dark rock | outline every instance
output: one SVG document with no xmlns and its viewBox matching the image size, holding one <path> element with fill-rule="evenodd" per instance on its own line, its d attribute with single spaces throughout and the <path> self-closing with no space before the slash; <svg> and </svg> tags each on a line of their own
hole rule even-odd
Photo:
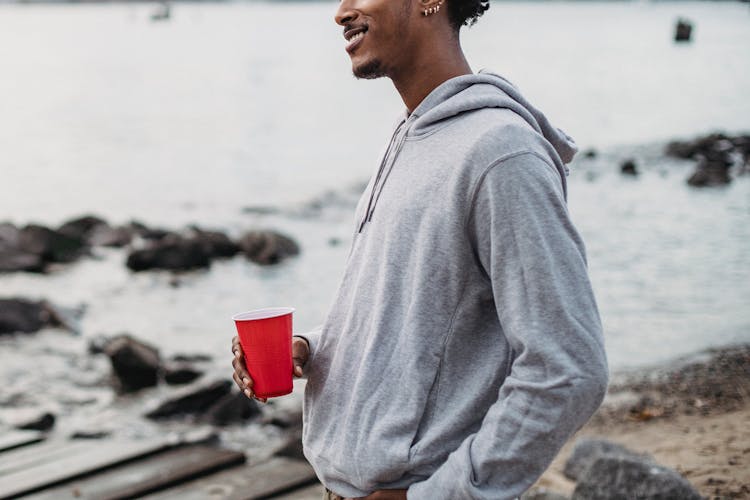
<svg viewBox="0 0 750 500">
<path fill-rule="evenodd" d="M 299 247 L 296 242 L 287 236 L 271 231 L 250 231 L 243 235 L 239 243 L 241 249 L 247 258 L 259 264 L 266 265 L 275 264 L 287 257 L 299 254 Z"/>
<path fill-rule="evenodd" d="M 551 491 L 550 491 L 545 488 L 533 488 L 521 496 L 521 500 L 568 500 L 567 496 Z"/>
<path fill-rule="evenodd" d="M 198 362 L 208 362 L 212 360 L 211 356 L 204 354 L 186 354 L 177 354 L 172 357 L 171 360 L 177 362 L 195 363 Z"/>
<path fill-rule="evenodd" d="M 104 430 L 78 430 L 71 434 L 70 439 L 102 439 L 110 436 L 112 431 Z"/>
<path fill-rule="evenodd" d="M 692 23 L 685 19 L 680 18 L 677 22 L 675 28 L 674 40 L 677 42 L 689 42 L 691 39 L 692 27 Z"/>
<path fill-rule="evenodd" d="M 589 159 L 593 159 L 597 157 L 598 156 L 598 152 L 593 148 L 589 148 L 582 153 L 584 158 Z"/>
<path fill-rule="evenodd" d="M 210 258 L 203 243 L 193 239 L 186 239 L 176 235 L 171 235 L 158 240 L 150 247 L 131 252 L 127 259 L 127 267 L 134 271 L 141 271 L 153 269 L 159 269 L 176 271 L 210 267 Z"/>
<path fill-rule="evenodd" d="M 572 453 L 565 464 L 563 473 L 569 479 L 574 481 L 578 480 L 587 469 L 598 459 L 602 457 L 627 457 L 642 460 L 650 460 L 650 457 L 632 451 L 623 446 L 604 439 L 585 438 L 577 441 Z"/>
<path fill-rule="evenodd" d="M 226 258 L 235 256 L 240 251 L 240 247 L 225 234 L 217 231 L 207 231 L 194 227 L 193 230 L 193 239 L 199 242 L 204 246 L 205 251 L 209 256 L 214 257 Z"/>
<path fill-rule="evenodd" d="M 167 230 L 160 228 L 149 228 L 144 224 L 140 222 L 136 221 L 131 221 L 128 227 L 133 231 L 140 237 L 147 240 L 159 240 L 164 238 L 172 234 L 174 234 Z"/>
<path fill-rule="evenodd" d="M 244 421 L 261 414 L 262 412 L 257 403 L 238 391 L 226 395 L 220 399 L 208 409 L 204 416 L 205 420 L 214 425 L 223 426 Z"/>
<path fill-rule="evenodd" d="M 15 298 L 17 299 L 0 299 L 0 335 L 19 332 L 26 333 L 35 332 L 47 326 L 63 326 L 57 314 L 50 304 L 44 301 L 33 301 Z"/>
<path fill-rule="evenodd" d="M 7 246 L 10 247 L 17 247 L 19 243 L 20 237 L 20 232 L 18 228 L 10 222 L 4 222 L 0 224 L 0 248 Z"/>
<path fill-rule="evenodd" d="M 176 385 L 186 384 L 192 382 L 203 375 L 203 372 L 187 364 L 169 363 L 163 366 L 164 379 L 167 384 Z"/>
<path fill-rule="evenodd" d="M 160 366 L 160 360 L 158 350 L 151 346 L 135 339 L 129 335 L 120 335 L 108 341 L 104 347 L 105 354 L 110 358 L 114 372 L 120 384 L 123 391 L 131 391 L 157 385 Z"/>
<path fill-rule="evenodd" d="M 32 254 L 25 251 L 20 248 L 20 240 L 21 234 L 20 230 L 10 223 L 0 223 L 0 272 L 15 272 L 19 271 L 34 272 L 42 272 L 44 269 L 44 261 L 40 255 Z"/>
<path fill-rule="evenodd" d="M 28 421 L 16 424 L 15 428 L 23 430 L 28 430 L 47 431 L 53 428 L 55 423 L 55 415 L 49 412 L 45 412 L 32 418 Z"/>
<path fill-rule="evenodd" d="M 0 248 L 0 272 L 17 272 L 21 271 L 28 272 L 35 272 L 39 273 L 44 271 L 45 267 L 44 261 L 40 255 L 26 253 L 17 249 L 6 249 Z"/>
<path fill-rule="evenodd" d="M 632 159 L 628 159 L 623 162 L 620 167 L 621 174 L 634 176 L 638 175 L 638 172 L 635 161 Z"/>
<path fill-rule="evenodd" d="M 336 247 L 334 246 L 338 246 L 341 244 L 341 240 L 339 238 L 335 237 L 331 237 L 328 241 L 329 246 Z"/>
<path fill-rule="evenodd" d="M 159 419 L 172 417 L 189 414 L 198 414 L 203 413 L 207 410 L 223 397 L 230 393 L 232 382 L 225 380 L 222 380 L 204 384 L 188 387 L 178 393 L 160 404 L 154 409 L 146 413 L 146 417 L 153 419 Z"/>
<path fill-rule="evenodd" d="M 85 253 L 86 247 L 82 239 L 69 237 L 63 234 L 45 227 L 37 225 L 28 225 L 21 229 L 19 237 L 19 249 L 31 254 L 40 256 L 45 262 L 66 263 L 72 262 Z"/>
<path fill-rule="evenodd" d="M 691 486 L 689 482 L 673 470 L 650 462 L 627 457 L 603 456 L 596 460 L 581 476 L 572 495 L 572 500 L 598 500 L 602 499 L 623 500 L 637 499 L 670 500 L 702 500 L 701 495 Z"/>
<path fill-rule="evenodd" d="M 104 220 L 98 217 L 91 215 L 87 215 L 66 222 L 58 228 L 58 232 L 70 238 L 86 241 L 91 233 L 100 226 L 109 227 L 108 223 Z"/>
<path fill-rule="evenodd" d="M 732 164 L 724 159 L 712 160 L 704 157 L 698 163 L 695 170 L 687 180 L 688 184 L 695 187 L 701 187 L 725 185 L 731 182 L 731 178 L 729 175 L 729 168 Z"/>
<path fill-rule="evenodd" d="M 99 246 L 120 248 L 130 244 L 134 235 L 134 230 L 128 226 L 113 227 L 107 226 L 99 226 L 92 231 L 88 236 L 87 241 L 91 246 Z"/>
<path fill-rule="evenodd" d="M 274 455 L 286 457 L 301 460 L 307 460 L 303 453 L 302 436 L 302 430 L 296 430 L 295 432 L 291 433 L 285 441 L 285 443 L 274 452 Z"/>
</svg>

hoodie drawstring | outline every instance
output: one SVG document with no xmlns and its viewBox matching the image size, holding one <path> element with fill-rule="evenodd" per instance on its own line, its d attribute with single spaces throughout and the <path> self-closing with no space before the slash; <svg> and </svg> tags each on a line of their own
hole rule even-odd
<svg viewBox="0 0 750 500">
<path fill-rule="evenodd" d="M 408 119 L 403 119 L 394 132 L 384 155 L 381 161 L 370 195 L 367 208 L 359 226 L 358 233 L 361 233 L 365 224 L 371 220 L 373 212 L 383 188 L 386 179 L 390 172 L 395 161 L 395 156 L 403 143 L 403 138 L 399 141 L 394 153 L 394 157 L 390 163 L 390 167 L 383 178 L 383 182 L 379 182 L 384 171 L 395 142 L 402 128 Z M 379 186 L 381 186 L 376 197 L 375 193 Z"/>
</svg>

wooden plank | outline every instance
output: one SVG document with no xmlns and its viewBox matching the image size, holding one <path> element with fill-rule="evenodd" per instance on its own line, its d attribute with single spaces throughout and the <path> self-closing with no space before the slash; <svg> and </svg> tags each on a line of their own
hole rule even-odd
<svg viewBox="0 0 750 500">
<path fill-rule="evenodd" d="M 46 490 L 26 498 L 37 500 L 49 500 L 83 498 L 91 500 L 100 500 L 137 497 L 152 492 L 229 467 L 245 463 L 245 455 L 241 452 L 200 445 L 190 445 L 156 454 L 134 462 L 114 467 L 100 473 L 88 476 L 79 480 L 70 481 L 61 486 Z"/>
<path fill-rule="evenodd" d="M 145 441 L 119 441 L 87 442 L 80 448 L 77 443 L 71 443 L 72 454 L 54 461 L 41 463 L 0 476 L 0 498 L 4 498 L 24 494 L 28 494 L 59 483 L 77 478 L 109 467 L 152 454 L 170 447 L 169 440 L 164 439 Z"/>
<path fill-rule="evenodd" d="M 288 493 L 279 495 L 275 495 L 271 497 L 274 500 L 322 500 L 325 490 L 324 485 L 317 483 L 306 487 L 294 490 Z"/>
<path fill-rule="evenodd" d="M 6 475 L 13 472 L 45 463 L 63 459 L 76 453 L 80 448 L 84 448 L 88 443 L 81 441 L 73 441 L 57 439 L 12 450 L 6 453 L 0 454 L 0 479 Z"/>
<path fill-rule="evenodd" d="M 0 452 L 5 452 L 17 448 L 42 441 L 44 438 L 44 434 L 38 431 L 14 430 L 0 435 Z"/>
<path fill-rule="evenodd" d="M 208 499 L 239 500 L 271 498 L 271 495 L 285 493 L 318 481 L 313 469 L 306 461 L 291 459 L 283 457 L 273 457 L 267 461 L 253 465 L 232 468 L 143 498 L 154 500 L 174 499 L 179 500 L 203 500 Z"/>
</svg>

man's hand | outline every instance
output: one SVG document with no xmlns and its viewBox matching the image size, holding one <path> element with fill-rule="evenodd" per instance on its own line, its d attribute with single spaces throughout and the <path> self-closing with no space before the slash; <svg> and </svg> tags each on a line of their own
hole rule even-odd
<svg viewBox="0 0 750 500">
<path fill-rule="evenodd" d="M 303 376 L 303 368 L 309 357 L 309 345 L 306 339 L 299 337 L 292 336 L 293 375 L 299 378 Z"/>
<path fill-rule="evenodd" d="M 232 349 L 234 356 L 232 363 L 234 369 L 233 378 L 240 390 L 249 398 L 253 398 L 263 403 L 267 402 L 267 398 L 258 398 L 254 395 L 253 388 L 253 381 L 245 366 L 245 360 L 243 351 L 238 336 L 234 336 L 232 340 Z M 300 377 L 303 375 L 303 367 L 307 361 L 309 356 L 309 346 L 305 339 L 298 337 L 293 337 L 292 351 L 293 361 L 293 376 Z"/>
<path fill-rule="evenodd" d="M 378 490 L 365 497 L 360 497 L 356 499 L 346 498 L 345 500 L 407 500 L 407 489 L 389 489 L 387 490 Z"/>
</svg>

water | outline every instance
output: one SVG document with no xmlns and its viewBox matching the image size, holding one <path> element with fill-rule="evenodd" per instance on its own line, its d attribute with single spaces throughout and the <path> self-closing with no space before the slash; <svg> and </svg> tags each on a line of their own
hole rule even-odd
<svg viewBox="0 0 750 500">
<path fill-rule="evenodd" d="M 83 337 L 127 331 L 158 345 L 167 354 L 186 351 L 213 353 L 219 366 L 228 365 L 233 312 L 271 305 L 294 305 L 296 330 L 308 330 L 322 321 L 342 271 L 353 223 L 351 206 L 331 206 L 314 218 L 242 213 L 246 205 L 296 206 L 331 190 L 350 190 L 368 177 L 402 103 L 387 80 L 357 81 L 351 76 L 341 31 L 332 21 L 336 3 L 176 4 L 171 22 L 151 23 L 151 5 L 0 5 L 0 220 L 53 224 L 92 211 L 117 224 L 137 217 L 148 224 L 179 228 L 193 222 L 237 234 L 252 227 L 278 228 L 294 236 L 302 245 L 303 255 L 276 267 L 261 268 L 239 258 L 215 263 L 210 271 L 185 274 L 174 288 L 167 273 L 130 274 L 124 267 L 125 252 L 108 250 L 44 276 L 21 274 L 0 276 L 1 296 L 45 297 L 64 306 L 87 305 L 81 325 Z M 474 69 L 492 68 L 516 83 L 527 97 L 585 148 L 594 147 L 606 153 L 594 162 L 577 161 L 570 178 L 570 211 L 588 246 L 591 275 L 604 322 L 611 365 L 614 369 L 662 360 L 709 346 L 750 340 L 750 180 L 745 176 L 727 187 L 700 191 L 685 186 L 691 165 L 659 158 L 660 141 L 716 130 L 750 130 L 750 58 L 750 8 L 741 3 L 508 3 L 496 3 L 475 27 L 465 32 L 463 45 Z M 8 357 L 9 352 L 37 353 L 27 339 L 3 340 L 3 364 L 32 386 L 45 384 L 42 375 L 23 372 L 24 356 Z M 678 47 L 670 39 L 678 15 L 695 21 L 694 43 Z M 646 169 L 638 179 L 624 179 L 616 172 L 619 160 L 634 155 Z M 42 338 L 67 343 L 68 334 L 47 331 Z"/>
</svg>

